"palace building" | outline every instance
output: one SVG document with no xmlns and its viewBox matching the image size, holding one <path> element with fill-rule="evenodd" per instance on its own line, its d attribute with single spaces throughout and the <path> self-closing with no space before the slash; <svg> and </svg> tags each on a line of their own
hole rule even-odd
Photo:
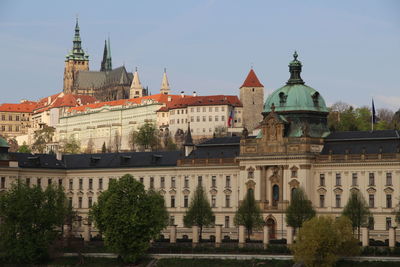
<svg viewBox="0 0 400 267">
<path fill-rule="evenodd" d="M 398 203 L 400 183 L 400 132 L 396 130 L 361 132 L 329 132 L 327 125 L 328 110 L 321 93 L 305 84 L 301 76 L 302 65 L 296 53 L 289 65 L 290 77 L 284 86 L 274 91 L 264 103 L 258 135 L 254 136 L 245 128 L 241 136 L 212 138 L 195 145 L 191 135 L 192 124 L 187 128 L 183 150 L 160 152 L 135 152 L 55 156 L 39 154 L 7 153 L 7 143 L 0 142 L 0 190 L 5 190 L 19 179 L 29 184 L 45 187 L 49 184 L 55 183 L 63 186 L 72 206 L 81 218 L 75 224 L 75 233 L 88 239 L 99 234 L 87 219 L 90 207 L 107 188 L 109 181 L 128 173 L 144 184 L 145 188 L 158 190 L 164 197 L 172 225 L 178 225 L 177 238 L 187 235 L 189 239 L 193 231 L 183 226 L 183 217 L 189 205 L 191 197 L 199 184 L 204 187 L 215 215 L 215 224 L 222 225 L 222 236 L 237 238 L 238 229 L 233 220 L 239 204 L 249 189 L 254 190 L 256 201 L 262 211 L 262 215 L 269 228 L 269 239 L 286 238 L 288 228 L 285 221 L 285 210 L 291 200 L 293 190 L 302 186 L 319 215 L 340 216 L 352 190 L 360 192 L 368 203 L 373 216 L 370 234 L 371 238 L 383 240 L 388 238 L 388 229 L 394 226 L 395 220 L 394 209 Z M 250 90 L 262 87 L 261 83 L 244 84 L 241 89 Z M 214 230 L 206 228 L 203 237 L 208 238 L 214 234 Z M 253 238 L 260 238 L 260 234 L 256 231 Z M 163 234 L 168 238 L 169 232 L 167 228 Z M 246 114 L 242 120 L 246 126 Z"/>
</svg>

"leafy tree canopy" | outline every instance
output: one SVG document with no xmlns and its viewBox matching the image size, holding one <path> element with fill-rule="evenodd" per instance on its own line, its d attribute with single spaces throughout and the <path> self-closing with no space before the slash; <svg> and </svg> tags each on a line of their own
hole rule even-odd
<svg viewBox="0 0 400 267">
<path fill-rule="evenodd" d="M 47 126 L 44 126 L 44 127 L 34 132 L 34 141 L 32 145 L 33 150 L 34 150 L 40 153 L 44 153 L 46 146 L 46 144 L 51 143 L 54 135 L 55 129 L 55 128 Z"/>
<path fill-rule="evenodd" d="M 305 221 L 309 220 L 315 216 L 315 210 L 313 209 L 311 201 L 307 197 L 303 189 L 302 188 L 298 188 L 293 191 L 292 198 L 291 202 L 286 211 L 286 221 L 289 226 L 296 228 L 300 228 Z"/>
<path fill-rule="evenodd" d="M 261 213 L 261 211 L 255 201 L 253 189 L 249 189 L 247 192 L 245 197 L 241 203 L 235 215 L 234 221 L 236 225 L 243 225 L 246 227 L 248 239 L 250 239 L 253 229 L 259 229 L 264 223 Z"/>
<path fill-rule="evenodd" d="M 31 153 L 31 149 L 29 147 L 26 143 L 25 141 L 23 144 L 24 145 L 22 145 L 18 148 L 17 152 L 22 153 Z"/>
<path fill-rule="evenodd" d="M 31 263 L 39 263 L 49 259 L 48 248 L 58 235 L 57 228 L 63 225 L 67 216 L 71 211 L 62 188 L 58 188 L 50 185 L 43 191 L 41 187 L 36 186 L 31 188 L 24 183 L 20 182 L 16 184 L 12 185 L 11 189 L 0 195 L 0 217 L 1 221 L 0 228 L 0 249 L 4 254 L 6 261 L 16 264 Z"/>
<path fill-rule="evenodd" d="M 292 249 L 294 253 L 294 258 L 295 262 L 302 262 L 307 266 L 333 266 L 339 256 L 356 256 L 359 252 L 358 242 L 352 235 L 352 230 L 351 221 L 347 218 L 343 216 L 335 220 L 331 217 L 319 216 L 305 222 L 300 230 L 295 244 L 292 245 Z"/>
<path fill-rule="evenodd" d="M 70 154 L 76 154 L 80 153 L 80 144 L 79 140 L 75 139 L 74 136 L 70 136 L 68 140 L 64 140 L 62 143 L 62 149 L 63 153 Z"/>
<path fill-rule="evenodd" d="M 353 231 L 358 228 L 358 239 L 360 236 L 360 228 L 363 226 L 368 226 L 368 222 L 370 214 L 370 212 L 366 202 L 364 198 L 361 193 L 357 191 L 353 191 L 351 194 L 349 199 L 346 205 L 343 210 L 342 214 L 350 219 L 352 223 Z"/>
<path fill-rule="evenodd" d="M 200 228 L 200 239 L 201 241 L 203 227 L 207 227 L 213 223 L 213 218 L 214 214 L 213 213 L 209 202 L 203 187 L 199 185 L 193 195 L 188 209 L 185 214 L 184 219 L 184 225 L 187 227 L 192 227 L 194 224 Z"/>
<path fill-rule="evenodd" d="M 157 147 L 159 143 L 158 135 L 156 125 L 151 123 L 147 122 L 146 123 L 142 125 L 139 129 L 139 131 L 135 139 L 136 143 L 137 144 L 145 148 L 149 148 L 153 149 Z"/>
<path fill-rule="evenodd" d="M 168 214 L 164 204 L 164 198 L 158 193 L 151 190 L 146 192 L 142 183 L 138 182 L 131 175 L 127 174 L 118 179 L 110 182 L 108 190 L 104 191 L 99 197 L 98 202 L 94 204 L 90 212 L 90 216 L 94 221 L 95 225 L 104 236 L 106 245 L 121 256 L 125 262 L 134 262 L 145 253 L 149 246 L 149 241 L 157 237 L 162 229 L 167 226 L 168 218 Z"/>
</svg>

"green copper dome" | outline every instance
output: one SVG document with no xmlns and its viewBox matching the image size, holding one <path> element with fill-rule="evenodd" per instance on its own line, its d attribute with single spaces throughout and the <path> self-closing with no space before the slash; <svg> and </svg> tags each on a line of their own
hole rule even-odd
<svg viewBox="0 0 400 267">
<path fill-rule="evenodd" d="M 271 106 L 275 105 L 275 111 L 280 113 L 301 111 L 322 112 L 328 112 L 324 99 L 321 96 L 318 91 L 304 84 L 304 82 L 300 76 L 302 66 L 301 62 L 297 60 L 298 54 L 295 52 L 293 56 L 294 60 L 290 62 L 289 69 L 291 76 L 286 85 L 273 92 L 267 99 L 264 105 L 264 114 L 271 112 Z"/>
</svg>

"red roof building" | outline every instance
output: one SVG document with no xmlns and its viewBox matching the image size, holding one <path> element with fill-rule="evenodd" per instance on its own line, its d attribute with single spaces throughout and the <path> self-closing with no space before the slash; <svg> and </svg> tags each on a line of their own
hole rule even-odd
<svg viewBox="0 0 400 267">
<path fill-rule="evenodd" d="M 241 87 L 264 87 L 262 83 L 259 80 L 253 69 L 251 69 L 249 73 Z"/>
</svg>

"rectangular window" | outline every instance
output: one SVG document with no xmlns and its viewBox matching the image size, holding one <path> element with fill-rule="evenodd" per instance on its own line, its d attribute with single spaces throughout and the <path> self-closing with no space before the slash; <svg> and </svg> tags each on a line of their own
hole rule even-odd
<svg viewBox="0 0 400 267">
<path fill-rule="evenodd" d="M 248 178 L 250 179 L 254 178 L 254 172 L 255 171 L 251 170 L 249 171 L 248 172 Z"/>
<path fill-rule="evenodd" d="M 99 189 L 102 190 L 103 188 L 103 179 L 101 178 L 99 178 Z"/>
<path fill-rule="evenodd" d="M 92 197 L 88 197 L 88 208 L 91 208 L 92 206 Z"/>
<path fill-rule="evenodd" d="M 11 124 L 8 128 L 8 131 L 12 131 L 12 127 Z"/>
<path fill-rule="evenodd" d="M 357 173 L 352 173 L 352 186 L 357 186 L 358 185 L 357 178 Z"/>
<path fill-rule="evenodd" d="M 142 183 L 144 183 L 144 178 L 142 177 L 139 178 L 140 183 L 144 184 Z"/>
<path fill-rule="evenodd" d="M 209 120 L 211 123 L 212 119 L 212 116 L 209 116 Z"/>
<path fill-rule="evenodd" d="M 206 122 L 206 116 L 202 116 L 202 121 L 205 122 Z"/>
<path fill-rule="evenodd" d="M 340 208 L 341 206 L 341 196 L 342 195 L 338 194 L 336 196 L 336 208 Z"/>
<path fill-rule="evenodd" d="M 230 176 L 226 176 L 226 187 L 229 188 L 231 187 L 231 177 Z"/>
<path fill-rule="evenodd" d="M 161 177 L 160 180 L 160 186 L 161 188 L 165 188 L 165 177 Z"/>
<path fill-rule="evenodd" d="M 78 216 L 78 227 L 81 227 L 82 225 L 82 217 L 80 216 Z"/>
<path fill-rule="evenodd" d="M 198 186 L 201 186 L 202 184 L 202 176 L 198 176 Z"/>
<path fill-rule="evenodd" d="M 190 108 L 190 112 L 194 112 L 194 108 Z"/>
<path fill-rule="evenodd" d="M 41 178 L 37 178 L 37 186 L 41 187 Z"/>
<path fill-rule="evenodd" d="M 79 179 L 79 189 L 82 190 L 83 190 L 83 179 Z"/>
<path fill-rule="evenodd" d="M 325 175 L 324 174 L 320 174 L 320 186 L 325 186 Z"/>
<path fill-rule="evenodd" d="M 387 194 L 386 197 L 386 208 L 392 208 L 392 196 L 391 194 Z"/>
<path fill-rule="evenodd" d="M 12 115 L 9 115 L 9 121 L 12 121 L 13 120 Z"/>
<path fill-rule="evenodd" d="M 199 122 L 200 122 L 200 116 L 196 116 L 196 121 Z"/>
<path fill-rule="evenodd" d="M 389 230 L 392 226 L 392 221 L 391 217 L 387 217 L 386 220 L 386 230 Z"/>
<path fill-rule="evenodd" d="M 369 186 L 375 186 L 375 180 L 374 173 L 369 173 Z"/>
<path fill-rule="evenodd" d="M 5 177 L 1 177 L 1 188 L 4 189 L 5 187 Z"/>
<path fill-rule="evenodd" d="M 225 216 L 225 228 L 229 228 L 230 226 L 230 220 L 229 216 Z"/>
<path fill-rule="evenodd" d="M 19 121 L 20 119 L 19 115 L 16 115 L 16 119 L 14 120 Z"/>
<path fill-rule="evenodd" d="M 72 202 L 72 199 L 73 201 L 72 197 L 69 197 L 69 205 L 71 208 L 73 203 Z"/>
<path fill-rule="evenodd" d="M 175 208 L 175 197 L 173 194 L 171 197 L 171 208 Z"/>
<path fill-rule="evenodd" d="M 30 178 L 26 178 L 26 185 L 29 186 L 30 186 Z"/>
<path fill-rule="evenodd" d="M 150 189 L 153 189 L 154 187 L 154 177 L 150 177 Z"/>
<path fill-rule="evenodd" d="M 221 121 L 225 121 L 225 116 L 221 116 Z"/>
<path fill-rule="evenodd" d="M 340 173 L 336 173 L 336 186 L 341 186 L 341 174 Z"/>
<path fill-rule="evenodd" d="M 89 190 L 92 190 L 93 188 L 93 180 L 91 177 L 89 180 Z"/>
<path fill-rule="evenodd" d="M 175 217 L 174 216 L 170 216 L 170 220 L 168 221 L 170 221 L 170 225 L 172 226 L 175 225 Z"/>
<path fill-rule="evenodd" d="M 217 117 L 216 115 L 214 121 L 216 121 L 217 123 L 218 119 L 218 115 Z"/>
<path fill-rule="evenodd" d="M 212 194 L 211 201 L 212 208 L 215 208 L 216 206 L 216 197 L 217 196 L 213 195 Z"/>
<path fill-rule="evenodd" d="M 171 177 L 171 187 L 174 188 L 176 187 L 176 182 L 175 177 Z"/>
<path fill-rule="evenodd" d="M 82 208 L 82 197 L 79 197 L 78 202 L 78 208 Z"/>
<path fill-rule="evenodd" d="M 320 195 L 320 208 L 324 208 L 325 206 L 325 195 Z"/>
<path fill-rule="evenodd" d="M 386 184 L 387 186 L 391 186 L 392 184 L 392 173 L 386 173 Z"/>
<path fill-rule="evenodd" d="M 215 112 L 218 112 L 219 110 L 219 108 L 217 107 L 215 107 Z"/>
<path fill-rule="evenodd" d="M 212 187 L 216 187 L 216 176 L 212 176 Z"/>
<path fill-rule="evenodd" d="M 209 107 L 209 112 L 212 112 L 212 107 Z"/>
<path fill-rule="evenodd" d="M 184 198 L 184 207 L 187 208 L 188 206 L 188 204 L 189 200 L 187 195 L 185 195 Z"/>
<path fill-rule="evenodd" d="M 2 115 L 2 120 L 5 121 L 6 119 L 5 120 L 6 116 L 4 115 Z"/>
<path fill-rule="evenodd" d="M 184 178 L 184 186 L 185 188 L 189 188 L 189 178 L 190 177 L 186 176 Z"/>
<path fill-rule="evenodd" d="M 194 122 L 194 117 L 192 115 L 190 118 L 191 123 L 192 122 Z"/>
<path fill-rule="evenodd" d="M 50 177 L 48 180 L 48 185 L 49 187 L 52 183 L 52 179 Z"/>
<path fill-rule="evenodd" d="M 69 190 L 72 190 L 73 188 L 73 179 L 69 179 Z"/>
<path fill-rule="evenodd" d="M 63 180 L 61 179 L 58 180 L 59 187 L 61 187 L 63 184 Z"/>
<path fill-rule="evenodd" d="M 17 126 L 19 125 L 15 126 L 15 131 L 18 132 L 19 130 L 19 126 Z"/>
<path fill-rule="evenodd" d="M 225 207 L 228 208 L 230 207 L 230 195 L 226 195 L 225 198 Z"/>
<path fill-rule="evenodd" d="M 369 194 L 369 206 L 370 208 L 374 208 L 374 195 L 373 194 Z"/>
<path fill-rule="evenodd" d="M 221 111 L 224 111 L 226 109 L 223 107 L 221 107 Z"/>
<path fill-rule="evenodd" d="M 368 229 L 370 230 L 374 230 L 374 217 L 372 216 L 371 215 L 368 219 Z"/>
</svg>

